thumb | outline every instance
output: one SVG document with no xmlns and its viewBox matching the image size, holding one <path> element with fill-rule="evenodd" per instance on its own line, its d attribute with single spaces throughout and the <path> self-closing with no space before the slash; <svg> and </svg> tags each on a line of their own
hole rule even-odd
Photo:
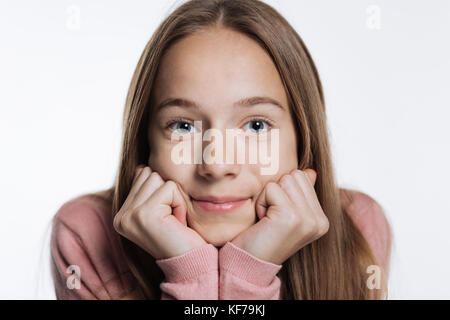
<svg viewBox="0 0 450 320">
<path fill-rule="evenodd" d="M 308 169 L 303 170 L 307 173 L 312 185 L 313 186 L 314 186 L 316 181 L 317 175 L 316 171 L 312 170 L 314 169 L 306 168 Z"/>
<path fill-rule="evenodd" d="M 255 204 L 256 208 L 256 213 L 259 220 L 261 220 L 266 214 L 268 207 L 268 205 L 266 199 L 266 187 L 264 187 L 262 191 L 260 193 L 257 199 Z"/>
<path fill-rule="evenodd" d="M 185 201 L 179 189 L 178 183 L 177 182 L 175 188 L 171 191 L 173 192 L 172 201 L 171 207 L 173 208 L 173 214 L 178 221 L 185 226 L 187 225 L 186 216 L 186 212 L 187 210 Z"/>
<path fill-rule="evenodd" d="M 256 211 L 257 215 L 260 220 L 268 213 L 270 207 L 274 208 L 274 206 L 280 205 L 289 201 L 287 196 L 280 186 L 280 185 L 274 182 L 267 183 L 258 197 L 256 201 Z"/>
</svg>

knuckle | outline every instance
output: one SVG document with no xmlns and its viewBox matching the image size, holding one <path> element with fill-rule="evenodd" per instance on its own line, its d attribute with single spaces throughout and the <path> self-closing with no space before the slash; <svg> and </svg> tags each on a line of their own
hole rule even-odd
<svg viewBox="0 0 450 320">
<path fill-rule="evenodd" d="M 142 211 L 138 210 L 129 216 L 128 221 L 128 226 L 132 226 L 130 225 L 137 226 L 142 226 L 144 220 L 143 217 Z"/>
<path fill-rule="evenodd" d="M 178 188 L 176 183 L 175 182 L 171 180 L 167 180 L 163 185 L 163 189 L 164 187 L 167 191 L 171 192 L 169 191 L 177 190 L 177 188 Z"/>
<path fill-rule="evenodd" d="M 267 192 L 273 192 L 276 188 L 277 190 L 278 186 L 277 183 L 276 183 L 272 181 L 270 182 L 268 182 L 266 186 L 266 187 Z"/>
<path fill-rule="evenodd" d="M 150 168 L 147 166 L 143 168 L 142 171 L 145 175 L 149 175 L 150 173 Z"/>
<path fill-rule="evenodd" d="M 131 215 L 133 214 L 129 213 L 122 216 L 121 221 L 121 229 L 123 233 L 127 233 L 127 231 L 130 225 L 129 220 Z"/>
<path fill-rule="evenodd" d="M 154 179 L 159 177 L 159 174 L 155 171 L 154 171 L 150 173 L 150 179 Z"/>
<path fill-rule="evenodd" d="M 284 183 L 289 179 L 289 175 L 287 174 L 285 174 L 281 177 L 280 182 L 280 183 Z"/>
<path fill-rule="evenodd" d="M 167 188 L 171 189 L 171 190 L 177 187 L 176 183 L 174 181 L 170 180 L 168 180 L 167 182 L 166 180 L 166 184 L 165 182 Z"/>
<path fill-rule="evenodd" d="M 164 183 L 163 179 L 161 177 L 158 172 L 153 171 L 150 175 L 150 177 L 151 178 L 147 179 L 153 183 L 155 183 L 160 186 L 161 185 Z"/>
<path fill-rule="evenodd" d="M 297 181 L 300 181 L 301 180 L 303 176 L 302 171 L 301 171 L 297 169 L 293 174 L 293 175 Z"/>
<path fill-rule="evenodd" d="M 123 235 L 126 234 L 128 229 L 129 225 L 128 219 L 130 215 L 130 212 L 126 211 L 124 212 L 116 215 L 113 222 L 116 231 Z"/>
<path fill-rule="evenodd" d="M 137 207 L 129 216 L 129 222 L 133 224 L 133 225 L 137 225 L 139 226 L 143 224 L 145 213 L 142 207 Z"/>
<path fill-rule="evenodd" d="M 291 183 L 293 182 L 293 177 L 291 175 L 287 174 L 283 176 L 280 180 L 280 185 L 284 186 L 283 187 L 287 186 Z"/>
<path fill-rule="evenodd" d="M 329 229 L 329 222 L 327 218 L 325 218 L 321 220 L 319 224 L 319 233 L 322 235 L 327 233 Z"/>
<path fill-rule="evenodd" d="M 120 233 L 121 231 L 121 219 L 120 215 L 116 214 L 116 215 L 113 221 L 113 226 L 116 231 Z"/>
<path fill-rule="evenodd" d="M 315 234 L 316 232 L 317 227 L 315 219 L 313 219 L 309 217 L 305 217 L 302 221 L 302 223 L 303 227 L 307 234 Z"/>
<path fill-rule="evenodd" d="M 141 166 L 137 166 L 135 169 L 135 173 L 137 174 L 143 171 L 144 168 Z"/>
</svg>

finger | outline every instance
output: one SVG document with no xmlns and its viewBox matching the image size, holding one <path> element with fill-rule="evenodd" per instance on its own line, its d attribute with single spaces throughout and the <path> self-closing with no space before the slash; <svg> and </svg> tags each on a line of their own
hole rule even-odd
<svg viewBox="0 0 450 320">
<path fill-rule="evenodd" d="M 298 183 L 295 178 L 293 174 L 284 174 L 280 180 L 279 184 L 283 190 L 288 196 L 291 201 L 300 211 L 308 209 L 308 202 L 304 193 L 303 192 L 302 188 Z"/>
<path fill-rule="evenodd" d="M 129 202 L 135 199 L 136 194 L 140 189 L 142 185 L 147 179 L 150 175 L 151 171 L 150 167 L 144 167 L 138 172 L 138 170 L 137 169 L 135 175 L 131 189 L 128 194 L 127 198 L 124 204 L 124 205 Z"/>
<path fill-rule="evenodd" d="M 278 206 L 289 201 L 290 201 L 288 197 L 282 189 L 277 183 L 273 182 L 268 182 L 256 200 L 256 212 L 259 219 L 262 219 L 266 215 L 268 210 L 270 206 Z"/>
<path fill-rule="evenodd" d="M 177 183 L 174 192 L 173 202 L 172 204 L 173 210 L 173 214 L 177 220 L 178 219 L 184 226 L 187 226 L 186 214 L 187 210 L 187 206 L 184 198 L 180 190 L 180 187 Z"/>
<path fill-rule="evenodd" d="M 136 167 L 134 176 L 132 184 L 133 186 L 134 184 L 144 168 L 145 168 L 145 165 L 141 164 Z"/>
<path fill-rule="evenodd" d="M 310 176 L 307 172 L 299 170 L 296 170 L 293 174 L 293 175 L 296 179 L 297 182 L 301 188 L 305 197 L 305 198 L 312 209 L 317 210 L 321 209 L 320 207 L 320 203 L 318 202 L 317 195 L 313 186 L 311 183 Z"/>
<path fill-rule="evenodd" d="M 297 182 L 296 181 L 295 177 L 291 174 L 284 174 L 280 179 L 278 183 L 281 187 L 286 193 L 292 202 L 295 203 L 298 199 L 299 197 L 304 196 L 302 191 Z"/>
<path fill-rule="evenodd" d="M 173 214 L 183 225 L 186 225 L 185 213 L 186 209 L 186 205 L 174 181 L 169 180 L 166 182 L 154 192 L 152 196 L 145 200 L 141 207 L 144 210 L 154 210 L 154 203 L 160 204 L 166 207 L 167 210 L 162 212 L 163 217 Z"/>
<path fill-rule="evenodd" d="M 135 207 L 140 206 L 147 199 L 160 187 L 165 183 L 164 181 L 159 174 L 155 171 L 153 171 L 142 185 L 139 190 L 136 194 L 134 199 L 135 205 Z"/>
<path fill-rule="evenodd" d="M 317 175 L 316 171 L 312 170 L 314 169 L 306 168 L 308 169 L 303 170 L 307 173 L 310 180 L 313 186 L 314 186 L 316 181 Z"/>
<path fill-rule="evenodd" d="M 177 211 L 176 213 L 176 216 L 180 218 L 178 220 L 186 226 L 187 226 L 187 217 L 188 205 L 189 197 L 183 189 L 182 185 L 177 182 L 175 182 L 177 186 L 179 192 L 183 200 L 184 205 L 185 203 L 186 210 L 183 212 L 181 213 L 185 216 L 179 216 Z"/>
</svg>

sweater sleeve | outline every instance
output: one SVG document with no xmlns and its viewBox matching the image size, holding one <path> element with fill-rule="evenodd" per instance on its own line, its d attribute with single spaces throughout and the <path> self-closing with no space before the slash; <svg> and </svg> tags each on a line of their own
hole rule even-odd
<svg viewBox="0 0 450 320">
<path fill-rule="evenodd" d="M 281 283 L 280 278 L 276 275 L 283 266 L 264 261 L 252 255 L 228 241 L 219 251 L 219 300 L 280 300 L 280 289 Z"/>
<path fill-rule="evenodd" d="M 211 244 L 205 243 L 203 246 L 193 249 L 188 252 L 178 256 L 165 259 L 156 260 L 157 265 L 161 268 L 165 276 L 164 280 L 160 285 L 162 292 L 161 300 L 218 300 L 218 250 Z"/>
<path fill-rule="evenodd" d="M 137 284 L 134 278 L 117 249 L 117 244 L 112 232 L 107 226 L 108 217 L 101 214 L 106 209 L 102 204 L 87 198 L 77 198 L 66 203 L 59 209 L 53 219 L 52 232 L 50 245 L 51 255 L 51 269 L 56 298 L 72 300 L 78 299 L 83 300 L 105 300 L 120 299 L 134 290 Z"/>
<path fill-rule="evenodd" d="M 81 196 L 66 203 L 59 209 L 53 219 L 51 243 L 51 267 L 54 286 L 57 299 L 108 300 L 122 299 L 135 295 L 138 284 L 126 263 L 124 254 L 120 249 L 119 239 L 114 229 L 109 204 L 97 198 Z M 162 300 L 185 299 L 218 299 L 218 250 L 211 244 L 206 244 L 182 255 L 155 261 L 165 275 L 165 280 L 160 284 Z"/>
</svg>

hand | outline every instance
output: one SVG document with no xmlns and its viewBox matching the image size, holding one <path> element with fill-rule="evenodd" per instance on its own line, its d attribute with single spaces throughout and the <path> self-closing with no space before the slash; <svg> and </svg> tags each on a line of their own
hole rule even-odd
<svg viewBox="0 0 450 320">
<path fill-rule="evenodd" d="M 289 174 L 282 176 L 278 183 L 268 182 L 256 200 L 256 210 L 259 221 L 233 239 L 231 242 L 259 259 L 277 264 L 281 264 L 299 250 L 308 244 L 324 235 L 329 230 L 329 222 L 321 207 L 314 189 L 316 177 L 316 172 L 310 168 L 303 171 L 296 169 Z"/>
<path fill-rule="evenodd" d="M 113 223 L 116 231 L 145 250 L 157 260 L 177 256 L 205 244 L 205 240 L 196 232 L 187 226 L 186 219 L 186 204 L 176 183 L 170 180 L 164 182 L 160 175 L 149 167 L 141 166 L 137 167 L 132 187 L 123 205 L 115 217 Z"/>
</svg>

